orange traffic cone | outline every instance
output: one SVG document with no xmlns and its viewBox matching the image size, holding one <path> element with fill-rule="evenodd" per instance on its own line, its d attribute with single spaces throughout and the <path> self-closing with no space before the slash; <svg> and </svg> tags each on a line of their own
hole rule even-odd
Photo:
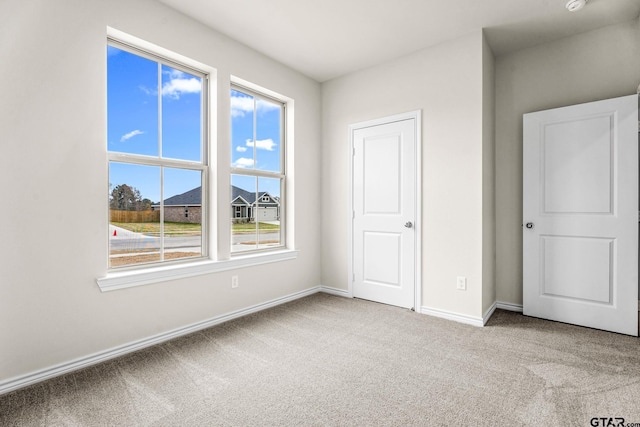
<svg viewBox="0 0 640 427">
<path fill-rule="evenodd" d="M 117 236 L 117 230 L 114 229 L 113 236 Z"/>
</svg>

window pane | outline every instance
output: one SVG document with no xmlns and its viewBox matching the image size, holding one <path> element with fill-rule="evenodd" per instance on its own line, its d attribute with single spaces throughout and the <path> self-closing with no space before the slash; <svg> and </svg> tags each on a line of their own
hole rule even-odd
<svg viewBox="0 0 640 427">
<path fill-rule="evenodd" d="M 231 153 L 231 163 L 233 167 L 252 169 L 254 168 L 254 151 L 253 147 L 254 129 L 254 97 L 232 89 L 231 92 L 231 138 L 232 142 Z"/>
<path fill-rule="evenodd" d="M 201 99 L 202 79 L 192 75 L 167 66 L 163 64 L 162 71 L 162 157 L 186 160 L 200 161 L 202 156 L 201 150 L 202 132 L 201 123 L 202 113 L 201 108 L 202 104 Z"/>
<path fill-rule="evenodd" d="M 164 259 L 166 260 L 189 257 L 202 256 L 202 200 L 203 196 L 202 187 L 202 172 L 191 170 L 171 168 L 164 168 L 164 195 L 169 196 L 164 199 Z"/>
<path fill-rule="evenodd" d="M 231 251 L 236 252 L 256 249 L 258 244 L 257 241 L 257 225 L 255 221 L 255 207 L 257 184 L 257 178 L 243 175 L 231 175 Z"/>
<path fill-rule="evenodd" d="M 258 180 L 258 197 L 256 213 L 256 222 L 258 226 L 258 248 L 264 248 L 281 245 L 281 235 L 280 230 L 281 220 L 281 180 L 277 179 L 260 177 Z"/>
<path fill-rule="evenodd" d="M 108 151 L 156 156 L 158 155 L 158 63 L 108 45 L 107 54 L 107 106 L 108 124 L 107 129 Z"/>
<path fill-rule="evenodd" d="M 143 263 L 160 260 L 160 211 L 153 206 L 155 201 L 159 200 L 160 192 L 160 167 L 110 162 L 109 167 L 109 205 L 110 209 L 109 238 L 109 255 L 110 267 L 115 267 Z"/>
<path fill-rule="evenodd" d="M 282 109 L 280 104 L 275 103 L 261 99 L 259 99 L 256 104 L 257 109 L 255 150 L 256 154 L 256 169 L 277 172 L 281 172 L 281 119 Z"/>
</svg>

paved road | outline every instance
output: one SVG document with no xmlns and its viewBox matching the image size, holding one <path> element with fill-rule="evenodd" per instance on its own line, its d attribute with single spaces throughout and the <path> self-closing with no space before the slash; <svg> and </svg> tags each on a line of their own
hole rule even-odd
<svg viewBox="0 0 640 427">
<path fill-rule="evenodd" d="M 147 249 L 159 249 L 160 245 L 160 241 L 159 237 L 149 236 L 139 233 L 132 232 L 122 228 L 109 225 L 109 232 L 110 250 L 121 251 L 131 251 Z M 185 250 L 191 249 L 195 251 L 199 251 L 201 246 L 201 236 L 167 236 L 164 243 L 166 249 Z M 251 249 L 251 245 L 243 245 L 242 243 L 251 242 L 255 242 L 255 234 L 237 234 L 232 236 L 232 245 L 234 245 L 234 250 L 245 246 Z M 272 232 L 270 233 L 260 233 L 260 242 L 279 240 L 279 232 Z M 114 237 L 114 230 L 116 235 Z"/>
</svg>

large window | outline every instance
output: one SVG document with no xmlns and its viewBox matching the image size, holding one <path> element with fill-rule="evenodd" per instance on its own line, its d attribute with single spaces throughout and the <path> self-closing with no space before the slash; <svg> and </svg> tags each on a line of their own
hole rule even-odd
<svg viewBox="0 0 640 427">
<path fill-rule="evenodd" d="M 231 210 L 231 252 L 235 253 L 244 251 L 268 249 L 282 246 L 284 242 L 285 165 L 284 156 L 286 138 L 284 132 L 285 106 L 283 102 L 241 87 L 232 87 L 231 92 Z"/>
<path fill-rule="evenodd" d="M 205 73 L 110 39 L 107 49 L 107 142 L 109 166 L 109 268 L 162 262 L 206 256 L 206 204 L 207 165 L 206 92 L 207 77 Z"/>
</svg>

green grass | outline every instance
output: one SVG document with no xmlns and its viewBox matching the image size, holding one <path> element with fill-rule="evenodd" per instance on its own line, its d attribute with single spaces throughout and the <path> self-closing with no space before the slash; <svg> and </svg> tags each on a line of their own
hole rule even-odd
<svg viewBox="0 0 640 427">
<path fill-rule="evenodd" d="M 164 229 L 165 235 L 178 236 L 193 236 L 201 234 L 201 224 L 170 222 L 164 222 Z M 156 236 L 160 234 L 160 223 L 126 223 L 112 222 L 111 224 L 133 232 L 140 233 L 147 235 Z"/>
<path fill-rule="evenodd" d="M 232 229 L 234 233 L 248 233 L 255 232 L 256 228 L 256 223 L 244 223 L 242 224 L 232 224 Z M 279 224 L 272 224 L 260 222 L 259 227 L 260 231 L 278 231 L 280 228 Z"/>
</svg>

